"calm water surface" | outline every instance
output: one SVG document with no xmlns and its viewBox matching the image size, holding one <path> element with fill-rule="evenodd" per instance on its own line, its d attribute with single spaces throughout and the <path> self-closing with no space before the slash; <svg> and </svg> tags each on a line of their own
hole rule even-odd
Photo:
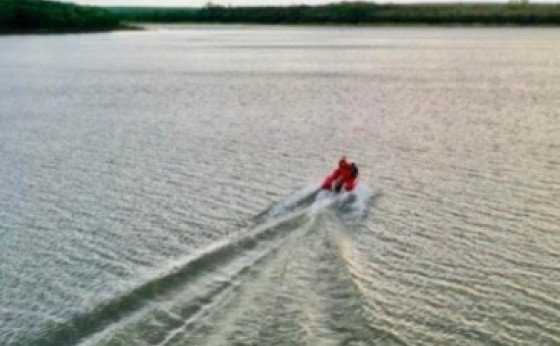
<svg viewBox="0 0 560 346">
<path fill-rule="evenodd" d="M 147 32 L 50 36 L 6 36 L 0 40 L 0 345 L 559 345 L 560 333 L 560 29 L 504 29 L 322 28 L 216 26 L 163 28 Z M 343 153 L 360 164 L 362 184 L 352 204 L 314 202 L 313 190 Z"/>
</svg>

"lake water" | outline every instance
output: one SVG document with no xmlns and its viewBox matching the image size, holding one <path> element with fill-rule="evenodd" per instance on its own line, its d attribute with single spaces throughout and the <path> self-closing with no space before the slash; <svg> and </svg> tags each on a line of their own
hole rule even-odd
<svg viewBox="0 0 560 346">
<path fill-rule="evenodd" d="M 0 40 L 0 345 L 7 345 L 448 345 L 559 345 L 560 339 L 560 29 L 273 27 L 241 26 L 155 27 L 146 32 L 48 36 L 4 36 Z M 354 197 L 343 202 L 315 197 L 314 190 L 343 154 L 360 165 L 360 186 Z"/>
</svg>

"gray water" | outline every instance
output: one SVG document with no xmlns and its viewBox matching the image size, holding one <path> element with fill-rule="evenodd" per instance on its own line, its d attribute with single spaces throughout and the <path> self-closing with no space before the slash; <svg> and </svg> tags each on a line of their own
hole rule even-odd
<svg viewBox="0 0 560 346">
<path fill-rule="evenodd" d="M 7 36 L 0 39 L 0 345 L 559 345 L 560 333 L 560 29 L 405 28 L 349 28 L 205 26 L 160 28 L 145 32 L 50 36 Z M 343 153 L 359 164 L 361 174 L 357 201 L 319 206 L 313 191 Z"/>
</svg>

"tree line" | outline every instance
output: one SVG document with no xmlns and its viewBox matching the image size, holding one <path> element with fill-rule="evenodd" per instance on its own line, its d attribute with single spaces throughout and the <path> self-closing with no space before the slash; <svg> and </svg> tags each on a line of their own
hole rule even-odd
<svg viewBox="0 0 560 346">
<path fill-rule="evenodd" d="M 137 8 L 115 7 L 108 9 L 119 18 L 126 21 L 141 22 L 156 22 L 227 23 L 282 24 L 421 24 L 442 25 L 446 24 L 529 25 L 560 25 L 560 4 L 529 4 L 522 1 L 517 3 L 501 4 L 434 4 L 386 5 L 367 2 L 346 2 L 326 5 L 312 6 L 254 7 L 228 7 L 209 4 L 203 8 Z"/>
<path fill-rule="evenodd" d="M 64 4 L 59 2 L 39 0 L 0 0 L 0 33 L 41 32 L 71 32 L 98 31 L 116 29 L 120 27 L 120 20 L 116 15 L 105 9 L 97 7 L 80 6 L 71 4 Z"/>
<path fill-rule="evenodd" d="M 384 5 L 367 2 L 346 2 L 319 6 L 233 7 L 220 6 L 209 4 L 202 8 L 112 7 L 106 8 L 76 5 L 45 0 L 0 0 L 0 33 L 21 32 L 73 32 L 110 30 L 123 28 L 123 22 L 198 23 L 242 23 L 265 24 L 417 24 L 440 25 L 455 24 L 472 25 L 476 24 L 489 25 L 560 25 L 560 4 L 529 4 L 524 1 L 506 4 L 436 4 Z"/>
</svg>

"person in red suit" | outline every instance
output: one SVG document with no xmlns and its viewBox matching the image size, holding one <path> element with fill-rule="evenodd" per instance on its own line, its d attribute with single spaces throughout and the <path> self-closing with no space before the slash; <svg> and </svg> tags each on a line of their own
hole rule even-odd
<svg viewBox="0 0 560 346">
<path fill-rule="evenodd" d="M 339 161 L 339 165 L 324 181 L 322 185 L 322 189 L 331 191 L 340 192 L 343 187 L 345 191 L 352 191 L 355 187 L 357 185 L 358 169 L 355 163 L 349 163 L 346 159 L 346 157 L 342 157 Z"/>
</svg>

